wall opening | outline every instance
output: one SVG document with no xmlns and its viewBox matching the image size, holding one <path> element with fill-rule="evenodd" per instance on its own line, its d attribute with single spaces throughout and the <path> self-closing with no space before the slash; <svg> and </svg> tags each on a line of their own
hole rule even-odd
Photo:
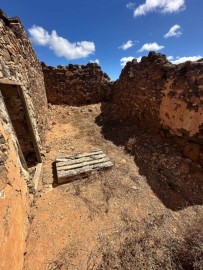
<svg viewBox="0 0 203 270">
<path fill-rule="evenodd" d="M 20 147 L 20 151 L 23 157 L 21 155 L 21 162 L 24 157 L 24 161 L 25 161 L 28 168 L 32 167 L 36 165 L 41 162 L 41 158 L 40 153 L 31 120 L 28 108 L 23 91 L 20 85 L 10 84 L 2 84 L 0 80 L 0 89 L 7 111 L 9 116 Z"/>
</svg>

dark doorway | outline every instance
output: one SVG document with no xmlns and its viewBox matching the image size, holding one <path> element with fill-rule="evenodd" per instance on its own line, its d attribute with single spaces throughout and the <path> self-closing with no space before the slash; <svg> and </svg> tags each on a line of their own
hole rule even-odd
<svg viewBox="0 0 203 270">
<path fill-rule="evenodd" d="M 20 148 L 20 152 L 22 152 L 28 168 L 34 166 L 38 163 L 41 162 L 41 158 L 40 153 L 32 124 L 29 113 L 29 110 L 25 98 L 23 91 L 20 85 L 11 84 L 2 84 L 0 80 L 0 90 L 12 124 L 18 140 Z"/>
</svg>

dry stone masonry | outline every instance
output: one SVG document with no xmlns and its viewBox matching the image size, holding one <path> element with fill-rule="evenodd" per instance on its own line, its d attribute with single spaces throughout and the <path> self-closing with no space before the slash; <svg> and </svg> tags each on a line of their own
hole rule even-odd
<svg viewBox="0 0 203 270">
<path fill-rule="evenodd" d="M 106 73 L 102 72 L 101 68 L 95 63 L 89 63 L 86 65 L 75 65 L 63 66 L 53 67 L 42 64 L 43 68 L 45 84 L 47 94 L 48 102 L 55 104 L 59 104 L 78 105 L 97 103 L 108 99 L 110 93 L 111 87 L 110 79 Z"/>
<path fill-rule="evenodd" d="M 1 10 L 0 15 L 0 44 L 1 48 L 0 53 L 0 79 L 8 79 L 22 83 L 23 88 L 28 101 L 30 112 L 33 118 L 33 122 L 36 128 L 36 136 L 40 136 L 39 141 L 44 139 L 44 134 L 46 126 L 46 119 L 47 101 L 41 64 L 38 60 L 21 22 L 18 17 L 11 18 L 7 18 L 5 14 Z"/>
<path fill-rule="evenodd" d="M 147 57 L 143 57 L 139 64 L 135 59 L 127 63 L 121 74 L 119 79 L 114 83 L 114 92 L 111 110 L 114 117 L 131 120 L 135 123 L 138 121 L 144 126 L 154 132 L 158 132 L 160 129 L 169 130 L 171 134 L 175 135 L 186 140 L 184 146 L 184 153 L 194 160 L 203 160 L 203 154 L 201 145 L 203 145 L 203 59 L 196 62 L 188 62 L 177 65 L 172 64 L 167 60 L 165 55 L 152 52 Z M 192 152 L 196 153 L 194 158 L 192 153 Z M 190 144 L 189 142 L 195 142 Z"/>
</svg>

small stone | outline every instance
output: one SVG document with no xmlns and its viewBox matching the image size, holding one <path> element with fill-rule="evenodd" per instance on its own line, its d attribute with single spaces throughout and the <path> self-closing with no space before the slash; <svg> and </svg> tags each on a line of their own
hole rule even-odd
<svg viewBox="0 0 203 270">
<path fill-rule="evenodd" d="M 138 187 L 134 185 L 135 186 L 131 186 L 131 189 L 135 190 L 139 190 L 139 188 Z"/>
<path fill-rule="evenodd" d="M 5 194 L 4 190 L 0 190 L 0 199 L 4 199 L 5 198 Z"/>
<path fill-rule="evenodd" d="M 46 148 L 46 153 L 49 153 L 51 151 L 51 147 L 49 146 L 47 147 Z"/>
<path fill-rule="evenodd" d="M 0 134 L 0 144 L 5 144 L 6 142 L 3 136 Z"/>
<path fill-rule="evenodd" d="M 193 143 L 186 145 L 183 151 L 184 156 L 193 161 L 197 162 L 199 159 L 201 146 L 197 144 Z"/>
</svg>

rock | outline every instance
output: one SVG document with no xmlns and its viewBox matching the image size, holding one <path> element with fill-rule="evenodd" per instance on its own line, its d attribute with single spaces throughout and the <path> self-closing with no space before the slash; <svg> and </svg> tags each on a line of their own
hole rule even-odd
<svg viewBox="0 0 203 270">
<path fill-rule="evenodd" d="M 191 143 L 192 144 L 187 144 L 184 148 L 183 152 L 184 156 L 191 160 L 196 162 L 198 161 L 200 156 L 200 152 L 201 146 L 197 144 Z"/>
<path fill-rule="evenodd" d="M 139 188 L 138 187 L 134 185 L 135 186 L 131 186 L 131 189 L 135 190 L 139 190 Z"/>
<path fill-rule="evenodd" d="M 47 146 L 46 149 L 46 153 L 49 153 L 51 151 L 51 147 L 49 146 Z"/>
<path fill-rule="evenodd" d="M 4 199 L 5 198 L 5 194 L 4 190 L 0 190 L 0 199 Z"/>
</svg>

